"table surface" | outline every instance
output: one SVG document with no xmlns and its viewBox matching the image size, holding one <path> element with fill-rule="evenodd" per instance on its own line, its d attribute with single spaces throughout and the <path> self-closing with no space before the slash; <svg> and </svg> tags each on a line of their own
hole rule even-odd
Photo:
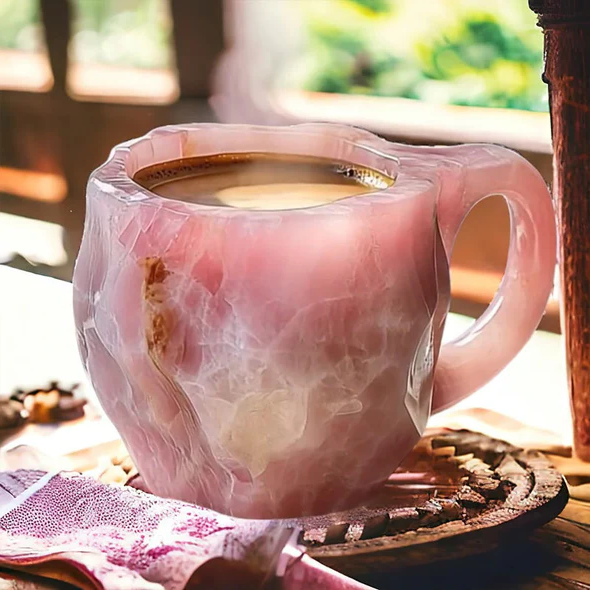
<svg viewBox="0 0 590 590">
<path fill-rule="evenodd" d="M 96 401 L 79 359 L 76 342 L 71 300 L 72 284 L 0 266 L 0 393 L 7 394 L 18 388 L 32 388 L 42 386 L 55 379 L 66 385 L 79 382 L 86 398 Z M 436 580 L 430 571 L 411 572 L 411 579 L 402 575 L 373 580 L 378 588 L 405 587 L 404 579 L 414 587 L 449 586 L 456 588 L 590 588 L 590 571 L 586 565 L 590 560 L 590 512 L 586 504 L 571 501 L 562 517 L 540 530 L 532 539 L 482 557 L 436 567 Z M 500 414 L 533 428 L 550 432 L 556 444 L 569 445 L 571 441 L 571 426 L 564 355 L 561 336 L 538 331 L 511 364 L 486 386 L 451 410 L 432 417 L 430 424 L 439 426 L 454 423 L 457 411 L 478 408 Z M 461 333 L 472 319 L 449 314 L 444 339 L 449 339 Z M 0 580 L 0 589 L 34 587 L 24 583 Z"/>
</svg>

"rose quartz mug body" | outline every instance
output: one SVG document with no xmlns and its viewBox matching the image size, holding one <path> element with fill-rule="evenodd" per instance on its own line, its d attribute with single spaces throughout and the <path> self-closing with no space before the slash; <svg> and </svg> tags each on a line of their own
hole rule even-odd
<svg viewBox="0 0 590 590">
<path fill-rule="evenodd" d="M 429 415 L 463 399 L 497 374 L 519 351 L 537 327 L 552 288 L 556 243 L 554 210 L 541 175 L 517 153 L 491 144 L 427 148 L 390 143 L 360 129 L 337 125 L 312 124 L 283 127 L 196 124 L 160 128 L 139 139 L 118 146 L 89 179 L 84 236 L 74 275 L 75 316 L 81 356 L 104 409 L 119 431 L 148 488 L 155 494 L 177 498 L 243 517 L 270 518 L 323 513 L 357 505 L 395 469 L 420 438 Z M 262 211 L 203 205 L 162 198 L 132 181 L 135 172 L 148 165 L 186 157 L 229 152 L 271 152 L 333 158 L 372 168 L 396 180 L 388 189 L 303 209 Z M 441 337 L 449 303 L 449 259 L 460 224 L 474 204 L 492 194 L 503 194 L 510 209 L 511 237 L 506 271 L 500 289 L 486 311 L 463 336 L 441 347 Z"/>
</svg>

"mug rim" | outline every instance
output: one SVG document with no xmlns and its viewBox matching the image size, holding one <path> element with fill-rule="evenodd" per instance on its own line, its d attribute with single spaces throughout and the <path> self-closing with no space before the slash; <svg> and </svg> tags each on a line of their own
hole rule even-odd
<svg viewBox="0 0 590 590">
<path fill-rule="evenodd" d="M 435 181 L 431 167 L 417 165 L 413 159 L 403 161 L 395 151 L 396 145 L 368 131 L 356 127 L 330 123 L 304 123 L 282 126 L 212 123 L 191 123 L 157 127 L 144 135 L 116 145 L 111 151 L 107 160 L 90 174 L 88 186 L 125 204 L 141 203 L 177 211 L 228 216 L 242 215 L 266 217 L 280 215 L 303 215 L 320 211 L 330 213 L 344 212 L 377 201 L 381 202 L 412 198 L 432 189 Z M 199 152 L 199 140 L 206 134 L 242 134 L 244 140 L 237 143 L 247 143 L 246 139 L 271 135 L 282 138 L 284 145 L 288 147 L 289 137 L 328 137 L 350 156 L 335 158 L 345 162 L 373 168 L 393 179 L 391 186 L 303 208 L 264 209 L 235 208 L 196 203 L 162 196 L 137 183 L 132 177 L 139 170 L 147 166 L 191 157 L 213 155 L 221 153 L 268 153 L 269 149 L 253 149 L 249 147 L 234 149 Z M 353 152 L 375 158 L 380 166 L 371 165 L 349 155 Z M 276 153 L 318 157 L 306 150 L 294 151 L 276 149 Z M 176 150 L 177 154 L 173 157 L 161 157 L 164 142 L 169 151 Z"/>
</svg>

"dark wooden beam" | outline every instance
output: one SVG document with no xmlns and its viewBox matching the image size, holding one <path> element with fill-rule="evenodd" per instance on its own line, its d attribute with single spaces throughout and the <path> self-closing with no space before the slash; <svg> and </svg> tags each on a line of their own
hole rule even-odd
<svg viewBox="0 0 590 590">
<path fill-rule="evenodd" d="M 223 9 L 223 4 L 221 0 L 210 2 L 200 2 L 193 0 L 171 0 L 170 5 L 174 30 L 173 38 L 180 93 L 183 98 L 208 98 L 210 94 L 210 83 L 214 66 L 224 50 Z"/>
<path fill-rule="evenodd" d="M 41 0 L 40 4 L 41 8 L 42 21 L 44 27 L 46 44 L 54 79 L 54 89 L 57 91 L 65 92 L 66 86 L 66 79 L 68 64 L 68 48 L 70 40 L 70 4 L 69 0 Z"/>
<path fill-rule="evenodd" d="M 544 78 L 549 87 L 549 93 L 554 154 L 554 175 L 553 190 L 559 218 L 562 329 L 565 335 L 570 391 L 574 422 L 574 443 L 577 456 L 590 462 L 590 2 L 586 0 L 529 0 L 529 5 L 539 16 L 539 24 L 545 31 L 545 67 Z"/>
</svg>

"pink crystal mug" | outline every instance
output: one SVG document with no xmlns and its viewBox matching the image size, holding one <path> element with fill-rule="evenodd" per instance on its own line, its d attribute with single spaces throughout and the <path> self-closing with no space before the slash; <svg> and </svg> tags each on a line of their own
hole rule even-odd
<svg viewBox="0 0 590 590">
<path fill-rule="evenodd" d="M 423 433 L 429 414 L 454 404 L 490 380 L 517 354 L 539 324 L 553 284 L 556 242 L 554 209 L 541 175 L 518 154 L 499 146 L 414 147 L 391 143 L 359 129 L 339 125 L 311 124 L 282 127 L 196 124 L 164 127 L 115 148 L 107 161 L 91 175 L 88 185 L 85 229 L 74 277 L 75 316 L 81 356 L 104 410 L 118 429 L 149 490 L 159 495 L 185 500 L 239 516 L 265 518 L 317 514 L 358 505 L 398 466 Z M 384 190 L 305 209 L 263 211 L 210 206 L 165 199 L 141 187 L 132 180 L 136 170 L 155 163 L 207 154 L 256 151 L 328 157 L 375 169 L 396 180 Z M 449 257 L 462 220 L 476 203 L 492 194 L 504 194 L 511 215 L 511 238 L 506 273 L 489 309 L 459 338 L 441 347 L 442 330 L 449 305 Z"/>
</svg>

